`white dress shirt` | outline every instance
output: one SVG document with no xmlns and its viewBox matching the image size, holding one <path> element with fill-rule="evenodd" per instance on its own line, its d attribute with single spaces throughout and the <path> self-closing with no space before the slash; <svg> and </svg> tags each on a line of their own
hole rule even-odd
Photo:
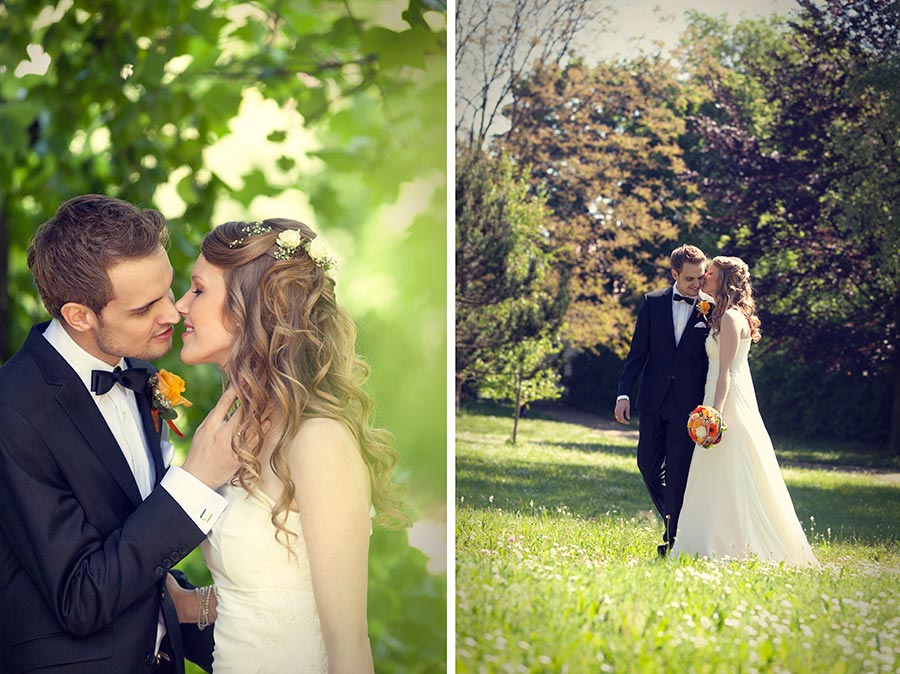
<svg viewBox="0 0 900 674">
<path fill-rule="evenodd" d="M 676 346 L 679 344 L 689 320 L 692 315 L 699 296 L 692 298 L 687 298 L 692 300 L 691 302 L 675 301 L 675 294 L 683 296 L 678 290 L 676 285 L 673 284 L 673 296 L 672 294 L 674 334 L 675 334 Z"/>
<path fill-rule="evenodd" d="M 118 384 L 113 386 L 107 394 L 97 395 L 91 392 L 91 370 L 113 371 L 114 367 L 88 353 L 76 343 L 57 320 L 53 318 L 43 335 L 79 376 L 101 413 L 130 467 L 143 500 L 153 491 L 156 478 L 154 464 L 141 421 L 134 392 Z M 228 503 L 224 498 L 188 472 L 170 464 L 174 454 L 174 447 L 164 439 L 161 443 L 163 464 L 168 470 L 160 483 L 191 518 L 204 534 L 208 533 Z M 157 652 L 166 630 L 160 609 L 156 646 Z M 126 363 L 122 358 L 117 366 L 126 369 Z"/>
</svg>

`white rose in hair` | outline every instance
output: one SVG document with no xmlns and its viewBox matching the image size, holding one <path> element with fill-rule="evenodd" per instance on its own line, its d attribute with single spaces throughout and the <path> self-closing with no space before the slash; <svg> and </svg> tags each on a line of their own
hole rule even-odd
<svg viewBox="0 0 900 674">
<path fill-rule="evenodd" d="M 321 237 L 316 237 L 307 245 L 307 251 L 311 259 L 326 272 L 330 271 L 336 267 L 336 260 L 332 257 L 328 255 L 326 245 Z"/>
<path fill-rule="evenodd" d="M 302 242 L 302 238 L 299 230 L 284 230 L 277 237 L 276 242 L 279 247 L 289 250 L 293 250 L 300 246 Z"/>
<path fill-rule="evenodd" d="M 318 236 L 311 241 L 307 249 L 310 257 L 317 261 L 327 257 L 326 245 L 320 236 Z"/>
</svg>

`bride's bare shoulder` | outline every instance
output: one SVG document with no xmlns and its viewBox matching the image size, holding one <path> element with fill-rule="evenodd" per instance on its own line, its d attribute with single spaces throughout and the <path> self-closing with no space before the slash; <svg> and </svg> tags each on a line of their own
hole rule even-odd
<svg viewBox="0 0 900 674">
<path fill-rule="evenodd" d="M 296 481 L 298 490 L 341 490 L 367 494 L 369 489 L 369 474 L 358 442 L 349 427 L 342 421 L 330 418 L 312 417 L 304 419 L 289 448 L 289 458 Z"/>
<path fill-rule="evenodd" d="M 302 420 L 299 429 L 299 433 L 304 433 L 329 436 L 336 435 L 338 436 L 345 435 L 352 438 L 352 433 L 345 422 L 336 418 L 315 416 L 316 417 L 307 417 Z"/>
<path fill-rule="evenodd" d="M 322 417 L 309 417 L 302 421 L 296 435 L 291 443 L 291 453 L 299 460 L 315 458 L 324 455 L 334 458 L 349 459 L 359 456 L 359 446 L 355 437 L 345 422 L 337 419 Z"/>
<path fill-rule="evenodd" d="M 729 324 L 738 334 L 742 338 L 749 335 L 749 323 L 747 317 L 739 307 L 731 307 L 724 312 L 722 319 L 722 325 Z"/>
</svg>

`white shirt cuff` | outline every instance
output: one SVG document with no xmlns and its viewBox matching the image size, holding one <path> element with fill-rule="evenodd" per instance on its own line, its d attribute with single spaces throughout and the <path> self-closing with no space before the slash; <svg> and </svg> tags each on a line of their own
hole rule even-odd
<svg viewBox="0 0 900 674">
<path fill-rule="evenodd" d="M 627 395 L 620 395 L 616 398 L 616 402 L 623 399 L 625 400 L 629 400 L 630 402 L 630 397 Z"/>
<path fill-rule="evenodd" d="M 226 499 L 188 472 L 177 466 L 171 466 L 160 483 L 169 493 L 203 533 L 207 535 L 226 507 L 227 503 Z"/>
</svg>

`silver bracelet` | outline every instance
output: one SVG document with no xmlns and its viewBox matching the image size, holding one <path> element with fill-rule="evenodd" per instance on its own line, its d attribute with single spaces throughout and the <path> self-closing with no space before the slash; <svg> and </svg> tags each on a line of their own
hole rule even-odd
<svg viewBox="0 0 900 674">
<path fill-rule="evenodd" d="M 201 631 L 210 625 L 209 616 L 209 609 L 210 595 L 214 592 L 218 594 L 214 585 L 199 587 L 195 588 L 195 592 L 198 598 L 199 603 L 197 627 Z"/>
</svg>

